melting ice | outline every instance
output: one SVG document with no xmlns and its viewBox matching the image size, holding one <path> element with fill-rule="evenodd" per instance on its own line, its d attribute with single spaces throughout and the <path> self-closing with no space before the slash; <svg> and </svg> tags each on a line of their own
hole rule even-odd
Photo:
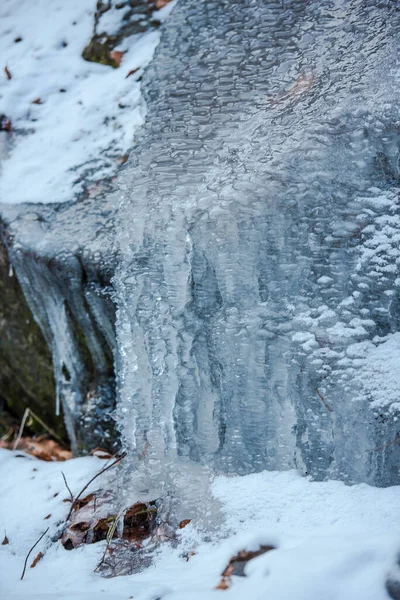
<svg viewBox="0 0 400 600">
<path fill-rule="evenodd" d="M 400 484 L 400 446 L 396 442 L 400 425 L 400 391 L 395 377 L 390 385 L 385 368 L 376 369 L 374 357 L 392 355 L 393 369 L 399 368 L 400 207 L 399 202 L 399 44 L 400 14 L 394 2 L 370 0 L 285 1 L 237 0 L 206 1 L 184 0 L 174 9 L 146 79 L 148 117 L 138 147 L 134 150 L 123 182 L 117 233 L 121 262 L 117 275 L 119 404 L 118 416 L 130 460 L 130 474 L 149 473 L 155 486 L 168 487 L 181 465 L 199 464 L 226 472 L 245 473 L 267 469 L 295 468 L 318 479 L 332 478 L 383 485 Z"/>
</svg>

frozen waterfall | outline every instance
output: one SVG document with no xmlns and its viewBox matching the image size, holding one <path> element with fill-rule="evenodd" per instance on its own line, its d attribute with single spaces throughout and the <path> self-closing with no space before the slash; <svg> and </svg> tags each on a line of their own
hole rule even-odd
<svg viewBox="0 0 400 600">
<path fill-rule="evenodd" d="M 119 393 L 118 420 L 135 468 L 144 463 L 156 478 L 178 461 L 198 463 L 226 472 L 247 473 L 264 469 L 296 468 L 318 479 L 332 478 L 383 485 L 400 484 L 400 370 L 399 366 L 400 338 L 399 279 L 400 247 L 399 152 L 399 56 L 400 12 L 398 3 L 385 0 L 180 0 L 167 24 L 144 87 L 148 108 L 147 122 L 125 172 L 117 229 L 121 263 L 116 275 Z"/>
</svg>

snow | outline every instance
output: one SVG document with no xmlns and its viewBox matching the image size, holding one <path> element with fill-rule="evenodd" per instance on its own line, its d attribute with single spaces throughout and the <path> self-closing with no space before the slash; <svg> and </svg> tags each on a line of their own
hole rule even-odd
<svg viewBox="0 0 400 600">
<path fill-rule="evenodd" d="M 0 4 L 0 54 L 2 58 L 2 70 L 0 74 L 0 114 L 5 114 L 12 122 L 13 132 L 0 132 L 0 147 L 3 160 L 0 173 L 0 201 L 4 203 L 40 202 L 44 203 L 70 201 L 83 190 L 82 177 L 95 182 L 115 175 L 124 155 L 134 144 L 134 132 L 142 125 L 146 110 L 141 96 L 139 79 L 143 69 L 150 61 L 159 40 L 159 32 L 152 31 L 125 39 L 122 45 L 125 52 L 119 69 L 86 61 L 81 57 L 82 51 L 91 39 L 96 0 L 18 0 L 3 0 Z M 6 65 L 13 78 L 8 80 L 3 69 Z M 139 71 L 127 78 L 128 71 L 141 67 Z M 124 11 L 118 11 L 118 17 L 122 19 Z M 40 104 L 32 103 L 39 98 Z"/>
<path fill-rule="evenodd" d="M 349 487 L 338 481 L 314 482 L 293 472 L 265 472 L 239 477 L 217 476 L 211 488 L 213 502 L 220 507 L 219 526 L 208 532 L 208 542 L 193 522 L 180 532 L 178 547 L 161 544 L 151 567 L 134 575 L 106 580 L 93 572 L 104 550 L 105 541 L 67 552 L 59 542 L 51 542 L 68 511 L 68 504 L 62 501 L 68 496 L 61 475 L 62 470 L 75 494 L 105 463 L 99 459 L 91 457 L 74 459 L 63 463 L 46 463 L 18 452 L 0 450 L 0 532 L 6 531 L 10 545 L 0 546 L 0 586 L 2 597 L 13 600 L 43 598 L 47 600 L 110 599 L 154 600 L 160 598 L 171 600 L 211 600 L 215 598 L 269 600 L 386 600 L 385 582 L 400 547 L 400 487 L 374 488 L 364 484 Z M 257 549 L 261 543 L 277 547 L 247 564 L 245 578 L 233 577 L 230 589 L 226 591 L 215 590 L 221 574 L 232 555 L 243 549 Z M 19 581 L 26 553 L 48 525 L 49 533 L 30 556 L 29 565 L 39 550 L 45 553 L 34 569 L 28 567 L 24 580 Z M 92 484 L 92 488 L 115 483 L 116 473 L 112 470 Z M 196 553 L 187 562 L 186 557 L 191 551 Z"/>
<path fill-rule="evenodd" d="M 372 408 L 381 409 L 385 407 L 392 413 L 396 413 L 400 407 L 400 372 L 399 367 L 400 345 L 400 332 L 387 335 L 377 346 L 370 342 L 363 344 L 357 344 L 347 349 L 355 356 L 357 351 L 357 347 L 360 346 L 359 354 L 363 359 L 361 363 L 361 367 L 356 374 L 357 379 L 362 383 L 363 393 L 370 399 Z"/>
</svg>

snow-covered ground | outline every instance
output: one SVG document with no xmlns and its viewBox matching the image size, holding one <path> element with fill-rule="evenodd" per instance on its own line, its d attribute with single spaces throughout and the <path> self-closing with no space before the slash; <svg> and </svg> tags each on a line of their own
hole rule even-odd
<svg viewBox="0 0 400 600">
<path fill-rule="evenodd" d="M 133 145 L 134 133 L 144 120 L 145 110 L 140 91 L 140 76 L 152 57 L 159 40 L 159 32 L 154 30 L 125 39 L 117 49 L 124 52 L 120 68 L 84 61 L 82 51 L 92 37 L 96 0 L 1 0 L 0 5 L 0 114 L 11 120 L 12 131 L 0 131 L 0 202 L 6 203 L 70 201 L 83 189 L 83 181 L 95 183 L 115 175 L 127 152 Z M 172 8 L 172 4 L 153 14 L 161 21 Z M 124 11 L 116 11 L 122 20 Z M 128 73 L 136 69 L 140 69 L 128 77 Z"/>
<path fill-rule="evenodd" d="M 351 487 L 335 481 L 317 483 L 301 477 L 295 472 L 268 472 L 240 477 L 217 477 L 212 486 L 212 494 L 221 504 L 221 527 L 210 535 L 211 540 L 203 541 L 193 522 L 180 532 L 180 543 L 175 549 L 169 543 L 161 544 L 152 566 L 138 574 L 106 580 L 93 572 L 105 548 L 105 541 L 70 551 L 65 550 L 60 542 L 50 542 L 66 516 L 69 505 L 62 500 L 68 497 L 61 474 L 62 469 L 74 494 L 106 463 L 97 458 L 80 458 L 61 463 L 47 463 L 6 450 L 0 450 L 0 528 L 1 538 L 6 530 L 9 545 L 0 545 L 0 597 L 14 600 L 28 598 L 55 599 L 153 600 L 160 598 L 171 600 L 207 600 L 222 598 L 234 600 L 383 600 L 389 597 L 385 589 L 385 582 L 400 548 L 400 487 L 377 489 L 364 484 Z M 230 558 L 241 549 L 257 549 L 261 543 L 272 544 L 277 548 L 249 562 L 246 568 L 247 577 L 233 577 L 231 587 L 225 591 L 215 589 Z M 49 525 L 49 532 L 31 555 L 25 577 L 19 581 L 27 551 Z M 32 570 L 29 565 L 40 549 L 45 555 Z M 102 484 L 99 477 L 93 488 Z M 187 562 L 186 555 L 195 552 Z"/>
</svg>

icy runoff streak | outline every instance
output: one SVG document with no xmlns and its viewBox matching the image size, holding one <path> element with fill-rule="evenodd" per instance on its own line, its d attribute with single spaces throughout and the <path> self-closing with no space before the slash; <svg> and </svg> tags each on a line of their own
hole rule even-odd
<svg viewBox="0 0 400 600">
<path fill-rule="evenodd" d="M 391 389 L 385 406 L 378 409 L 375 395 L 382 371 L 372 374 L 367 357 L 381 344 L 391 344 L 391 335 L 398 330 L 397 267 L 378 270 L 380 260 L 397 265 L 398 237 L 392 237 L 373 258 L 369 250 L 374 231 L 385 235 L 382 219 L 389 219 L 393 231 L 398 228 L 398 113 L 399 99 L 398 40 L 400 15 L 392 3 L 355 0 L 348 2 L 260 2 L 256 0 L 209 2 L 186 1 L 173 11 L 145 83 L 148 117 L 138 150 L 132 153 L 125 179 L 117 235 L 122 263 L 116 276 L 119 394 L 118 419 L 133 462 L 127 471 L 145 464 L 160 486 L 182 462 L 196 461 L 229 472 L 241 473 L 294 467 L 319 479 L 331 477 L 386 485 L 399 482 L 400 445 L 391 443 L 397 433 L 399 389 Z M 354 377 L 362 365 L 370 377 Z"/>
</svg>

